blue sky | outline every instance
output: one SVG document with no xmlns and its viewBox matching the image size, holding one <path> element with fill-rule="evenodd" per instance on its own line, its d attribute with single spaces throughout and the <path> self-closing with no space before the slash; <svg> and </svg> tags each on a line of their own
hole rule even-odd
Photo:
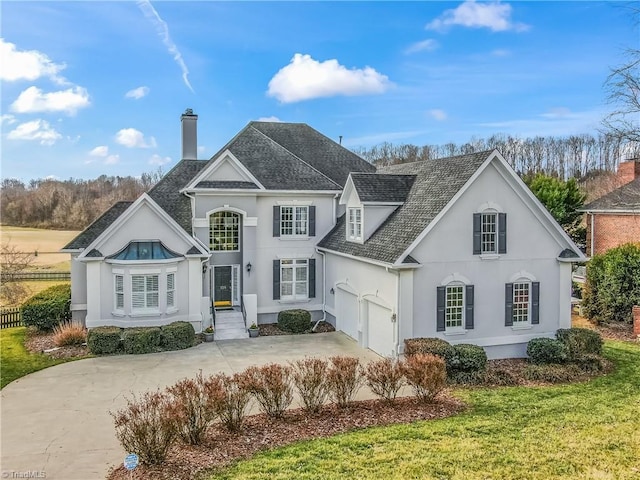
<svg viewBox="0 0 640 480">
<path fill-rule="evenodd" d="M 501 132 L 522 136 L 594 133 L 611 107 L 606 104 L 603 83 L 611 66 L 624 62 L 623 48 L 638 45 L 638 34 L 624 5 L 610 2 L 206 2 L 49 2 L 2 1 L 0 57 L 1 106 L 2 178 L 94 178 L 100 175 L 138 175 L 161 167 L 166 172 L 180 159 L 180 114 L 188 107 L 198 114 L 199 157 L 209 158 L 251 120 L 264 119 L 306 123 L 349 147 L 371 146 L 385 141 L 416 144 L 460 142 Z"/>
</svg>

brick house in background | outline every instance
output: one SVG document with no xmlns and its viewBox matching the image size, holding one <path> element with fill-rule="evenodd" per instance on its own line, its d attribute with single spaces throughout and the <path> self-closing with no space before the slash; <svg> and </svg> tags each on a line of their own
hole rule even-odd
<svg viewBox="0 0 640 480">
<path fill-rule="evenodd" d="M 586 213 L 587 236 L 587 256 L 599 254 L 619 245 L 631 242 L 640 242 L 640 158 L 620 163 L 617 175 L 620 186 L 612 191 L 584 206 L 582 210 Z"/>
</svg>

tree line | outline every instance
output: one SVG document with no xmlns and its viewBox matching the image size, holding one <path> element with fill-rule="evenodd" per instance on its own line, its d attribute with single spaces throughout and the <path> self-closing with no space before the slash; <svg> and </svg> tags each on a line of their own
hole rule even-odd
<svg viewBox="0 0 640 480">
<path fill-rule="evenodd" d="M 81 230 L 87 226 L 101 214 L 117 201 L 132 201 L 159 181 L 162 176 L 161 169 L 154 172 L 144 173 L 139 177 L 101 176 L 93 180 L 71 179 L 66 180 L 42 179 L 32 180 L 27 184 L 19 180 L 10 178 L 0 181 L 0 214 L 2 223 L 6 225 L 55 229 Z"/>
</svg>

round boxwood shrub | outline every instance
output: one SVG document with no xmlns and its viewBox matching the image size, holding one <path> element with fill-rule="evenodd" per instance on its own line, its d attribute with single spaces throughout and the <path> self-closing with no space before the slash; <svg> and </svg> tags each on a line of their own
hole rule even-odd
<svg viewBox="0 0 640 480">
<path fill-rule="evenodd" d="M 408 356 L 416 354 L 430 354 L 438 356 L 445 360 L 447 371 L 450 372 L 453 367 L 452 362 L 454 361 L 456 354 L 454 347 L 446 341 L 438 338 L 413 338 L 404 340 L 405 346 L 404 353 Z"/>
<path fill-rule="evenodd" d="M 293 309 L 279 312 L 278 317 L 278 326 L 281 330 L 292 333 L 303 333 L 311 328 L 311 313 L 302 309 Z"/>
<path fill-rule="evenodd" d="M 569 359 L 574 360 L 586 354 L 600 355 L 602 352 L 603 341 L 599 333 L 595 331 L 584 328 L 570 328 L 568 329 L 559 329 L 556 333 L 556 338 L 566 346 L 568 350 Z"/>
<path fill-rule="evenodd" d="M 87 339 L 87 345 L 91 353 L 97 355 L 106 355 L 115 353 L 120 349 L 121 335 L 121 328 L 116 326 L 102 326 L 89 329 Z"/>
<path fill-rule="evenodd" d="M 527 354 L 531 363 L 538 364 L 560 364 L 565 363 L 568 359 L 568 350 L 565 344 L 558 340 L 549 338 L 534 338 L 528 342 L 527 349 Z"/>
<path fill-rule="evenodd" d="M 161 332 L 160 345 L 163 350 L 178 350 L 188 348 L 194 345 L 195 331 L 191 323 L 183 321 L 178 321 L 161 327 Z"/>
<path fill-rule="evenodd" d="M 124 351 L 128 354 L 141 354 L 158 352 L 160 349 L 161 331 L 159 327 L 134 327 L 134 328 L 125 328 L 122 335 Z"/>
<path fill-rule="evenodd" d="M 55 285 L 29 298 L 21 307 L 23 323 L 27 326 L 33 326 L 43 331 L 50 331 L 56 326 L 65 321 L 70 320 L 71 316 L 70 310 L 71 288 L 69 284 L 63 285 Z"/>
<path fill-rule="evenodd" d="M 486 370 L 487 362 L 487 354 L 481 346 L 469 344 L 459 344 L 453 346 L 455 354 L 451 364 L 451 368 L 450 377 L 455 381 L 461 383 L 476 383 L 482 379 Z"/>
</svg>

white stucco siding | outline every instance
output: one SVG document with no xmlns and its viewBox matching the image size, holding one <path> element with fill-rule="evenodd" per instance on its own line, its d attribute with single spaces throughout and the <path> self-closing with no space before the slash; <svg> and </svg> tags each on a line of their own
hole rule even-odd
<svg viewBox="0 0 640 480">
<path fill-rule="evenodd" d="M 86 264 L 77 260 L 79 253 L 73 253 L 71 256 L 71 304 L 72 320 L 80 322 L 84 322 L 86 314 L 87 304 L 87 279 Z"/>
<path fill-rule="evenodd" d="M 452 343 L 474 343 L 484 346 L 490 358 L 509 356 L 525 356 L 527 342 L 533 337 L 552 336 L 559 327 L 565 325 L 570 311 L 564 312 L 562 307 L 570 296 L 570 284 L 561 273 L 563 266 L 556 259 L 563 247 L 548 231 L 492 165 L 484 171 L 410 254 L 426 267 L 415 270 L 413 300 L 414 319 L 412 337 L 441 337 Z M 436 288 L 452 278 L 463 279 L 474 286 L 474 328 L 454 335 L 436 331 Z M 505 284 L 513 282 L 524 275 L 540 283 L 539 324 L 522 329 L 505 325 Z M 507 253 L 485 257 L 473 254 L 473 213 L 479 211 L 479 206 L 488 204 L 499 207 L 499 211 L 507 214 Z"/>
<path fill-rule="evenodd" d="M 227 206 L 233 209 L 246 212 L 246 215 L 252 217 L 257 215 L 257 201 L 255 195 L 249 193 L 240 195 L 220 195 L 196 194 L 195 201 L 195 218 L 208 220 L 208 213 L 212 211 L 221 209 L 224 210 Z M 208 244 L 208 235 L 205 243 Z"/>
</svg>

